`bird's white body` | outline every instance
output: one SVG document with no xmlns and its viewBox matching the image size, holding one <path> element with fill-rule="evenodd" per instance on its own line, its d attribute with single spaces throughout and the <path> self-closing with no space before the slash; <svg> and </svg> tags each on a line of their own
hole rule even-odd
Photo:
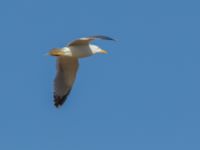
<svg viewBox="0 0 200 150">
<path fill-rule="evenodd" d="M 64 47 L 59 50 L 63 51 L 65 54 L 63 55 L 67 56 L 79 58 L 82 58 L 90 56 L 101 51 L 100 50 L 96 45 L 88 44 L 90 45 L 86 45 L 74 46 Z"/>
</svg>

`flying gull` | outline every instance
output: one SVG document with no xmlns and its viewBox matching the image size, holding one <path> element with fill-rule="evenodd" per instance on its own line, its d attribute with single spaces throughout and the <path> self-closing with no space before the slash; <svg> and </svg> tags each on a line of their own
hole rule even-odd
<svg viewBox="0 0 200 150">
<path fill-rule="evenodd" d="M 97 39 L 106 40 L 115 40 L 107 36 L 102 35 L 98 35 L 96 36 L 91 36 L 78 39 L 71 42 L 66 46 L 62 48 L 52 48 L 48 54 L 51 56 L 56 56 L 57 58 L 57 73 L 54 82 L 54 105 L 57 107 L 61 106 L 65 101 L 70 93 L 71 90 L 76 77 L 77 69 L 78 71 L 79 62 L 79 58 L 82 58 L 90 56 L 99 53 L 105 54 L 108 52 L 95 45 L 89 43 Z"/>
</svg>

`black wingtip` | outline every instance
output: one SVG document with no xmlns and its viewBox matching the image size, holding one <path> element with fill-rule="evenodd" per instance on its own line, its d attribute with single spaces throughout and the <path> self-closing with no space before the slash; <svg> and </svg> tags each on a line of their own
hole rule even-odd
<svg viewBox="0 0 200 150">
<path fill-rule="evenodd" d="M 97 38 L 105 40 L 109 40 L 116 41 L 116 40 L 110 37 L 103 35 L 96 35 L 92 36 L 89 37 L 93 38 Z"/>
<path fill-rule="evenodd" d="M 71 88 L 67 93 L 66 95 L 62 96 L 63 97 L 56 95 L 54 92 L 54 104 L 56 108 L 58 108 L 63 105 L 67 98 L 71 90 Z"/>
<path fill-rule="evenodd" d="M 56 108 L 57 108 L 63 105 L 63 104 L 66 100 L 66 96 L 61 97 L 59 96 L 54 96 L 54 104 Z"/>
</svg>

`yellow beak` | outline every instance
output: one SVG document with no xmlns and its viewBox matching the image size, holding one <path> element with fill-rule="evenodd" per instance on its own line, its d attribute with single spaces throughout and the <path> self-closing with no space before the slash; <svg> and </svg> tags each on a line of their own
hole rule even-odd
<svg viewBox="0 0 200 150">
<path fill-rule="evenodd" d="M 100 53 L 105 54 L 109 53 L 105 50 L 103 50 L 101 49 Z"/>
</svg>

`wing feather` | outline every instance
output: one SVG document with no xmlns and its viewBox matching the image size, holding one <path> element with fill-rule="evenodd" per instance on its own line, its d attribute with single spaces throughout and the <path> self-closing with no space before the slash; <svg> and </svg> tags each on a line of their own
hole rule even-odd
<svg viewBox="0 0 200 150">
<path fill-rule="evenodd" d="M 77 58 L 67 57 L 65 56 L 61 56 L 57 58 L 57 73 L 56 77 L 54 81 L 54 103 L 56 107 L 58 107 L 62 105 L 65 101 L 70 93 L 71 90 L 76 77 L 76 75 L 78 68 L 78 60 Z"/>
<path fill-rule="evenodd" d="M 83 45 L 87 45 L 92 41 L 97 39 L 106 40 L 115 40 L 112 38 L 107 36 L 101 35 L 94 35 L 96 36 L 91 36 L 78 39 L 75 40 L 69 43 L 68 46 L 76 46 Z"/>
</svg>

